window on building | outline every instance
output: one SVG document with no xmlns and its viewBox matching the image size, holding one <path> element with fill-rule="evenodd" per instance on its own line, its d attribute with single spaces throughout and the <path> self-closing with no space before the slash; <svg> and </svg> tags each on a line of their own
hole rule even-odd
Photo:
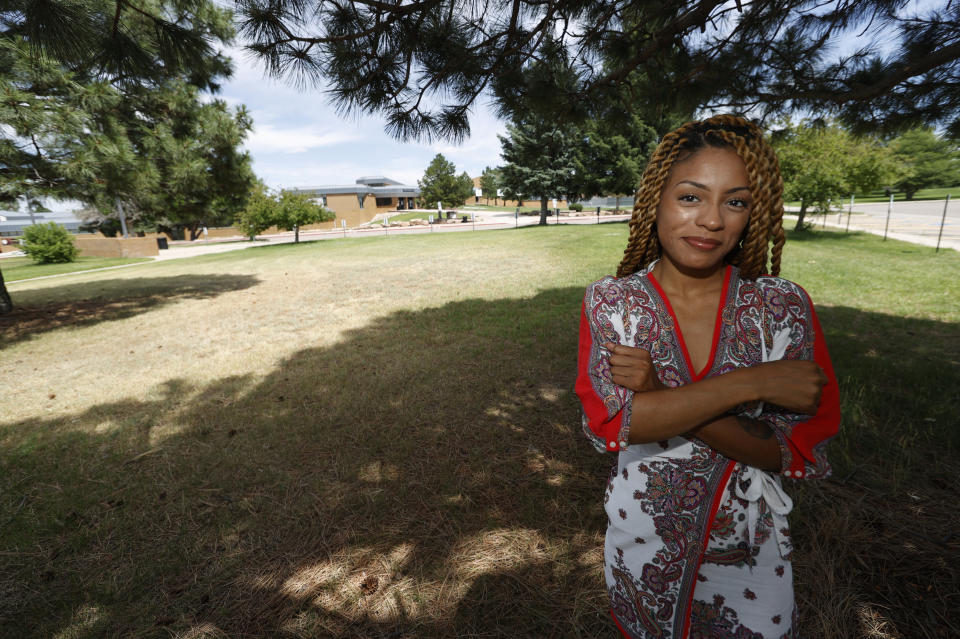
<svg viewBox="0 0 960 639">
<path fill-rule="evenodd" d="M 376 197 L 376 207 L 390 207 L 393 203 L 393 199 L 388 197 L 386 198 L 380 197 Z"/>
</svg>

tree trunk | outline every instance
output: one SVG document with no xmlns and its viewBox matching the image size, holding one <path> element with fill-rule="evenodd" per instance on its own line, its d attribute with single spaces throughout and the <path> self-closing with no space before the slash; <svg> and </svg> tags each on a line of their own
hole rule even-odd
<svg viewBox="0 0 960 639">
<path fill-rule="evenodd" d="M 807 206 L 807 202 L 802 202 L 800 210 L 798 217 L 797 223 L 794 230 L 797 231 L 802 231 L 804 227 L 803 228 L 803 224 L 806 212 Z"/>
<path fill-rule="evenodd" d="M 13 304 L 9 294 L 6 288 L 2 273 L 0 270 L 0 315 L 5 315 L 13 311 Z"/>
<path fill-rule="evenodd" d="M 616 195 L 615 198 L 615 210 L 618 214 L 620 211 L 620 195 Z"/>
<path fill-rule="evenodd" d="M 295 236 L 295 243 L 299 243 L 299 226 L 295 224 L 294 228 Z"/>
<path fill-rule="evenodd" d="M 539 225 L 547 225 L 547 217 L 548 211 L 547 202 L 547 197 L 543 196 L 541 199 L 541 214 L 540 218 Z"/>
<path fill-rule="evenodd" d="M 122 237 L 125 238 L 129 237 L 128 230 L 126 222 L 125 213 L 122 203 L 118 199 L 115 204 L 115 208 L 118 215 L 121 227 Z"/>
<path fill-rule="evenodd" d="M 905 189 L 905 198 L 907 201 L 911 201 L 917 191 L 917 189 Z"/>
</svg>

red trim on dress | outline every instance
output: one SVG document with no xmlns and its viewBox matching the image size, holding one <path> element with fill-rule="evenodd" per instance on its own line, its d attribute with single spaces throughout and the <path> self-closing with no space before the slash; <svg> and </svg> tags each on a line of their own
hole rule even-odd
<svg viewBox="0 0 960 639">
<path fill-rule="evenodd" d="M 612 608 L 610 610 L 610 614 L 613 619 L 615 624 L 623 636 L 627 639 L 632 639 L 632 638 L 621 625 L 618 620 Z"/>
<path fill-rule="evenodd" d="M 721 481 L 718 485 L 718 489 L 713 498 L 701 546 L 693 576 L 694 583 L 690 590 L 690 594 L 686 603 L 686 618 L 682 633 L 675 639 L 688 639 L 690 629 L 692 600 L 696 589 L 697 574 L 702 563 L 717 512 L 722 502 L 727 486 L 737 462 L 729 459 Z"/>
<path fill-rule="evenodd" d="M 688 369 L 692 377 L 691 382 L 701 381 L 706 373 L 710 371 L 714 363 L 721 333 L 723 309 L 725 308 L 729 292 L 732 269 L 728 264 L 725 269 L 721 294 L 716 313 L 714 329 L 711 344 L 710 356 L 703 369 L 697 373 L 694 369 L 679 322 L 668 297 L 651 271 L 647 275 L 663 301 L 667 311 L 674 322 L 675 332 Z"/>
<path fill-rule="evenodd" d="M 578 373 L 575 385 L 575 391 L 581 401 L 591 431 L 606 441 L 607 449 L 612 452 L 619 452 L 620 446 L 610 447 L 610 441 L 617 441 L 622 421 L 622 410 L 611 417 L 607 407 L 602 398 L 596 394 L 590 376 L 589 366 L 593 344 L 591 332 L 586 310 L 586 301 L 583 302 L 581 315 L 579 345 L 578 350 Z"/>
<path fill-rule="evenodd" d="M 813 448 L 825 440 L 838 434 L 841 414 L 838 385 L 821 326 L 812 302 L 804 290 L 809 305 L 814 333 L 814 360 L 823 370 L 828 380 L 822 391 L 817 413 L 809 420 L 798 424 L 793 428 L 789 442 L 799 455 L 794 455 L 791 471 L 802 471 L 804 467 L 803 459 L 814 462 Z"/>
</svg>

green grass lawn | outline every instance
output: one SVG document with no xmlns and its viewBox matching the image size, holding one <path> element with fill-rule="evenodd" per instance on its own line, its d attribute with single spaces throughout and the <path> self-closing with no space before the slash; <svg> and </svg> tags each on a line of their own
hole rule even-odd
<svg viewBox="0 0 960 639">
<path fill-rule="evenodd" d="M 960 196 L 960 186 L 949 187 L 922 189 L 915 193 L 913 199 L 914 201 L 927 200 L 944 200 L 948 194 L 953 200 Z M 889 196 L 880 191 L 864 195 L 859 195 L 855 196 L 855 203 L 866 203 L 889 202 Z M 905 193 L 901 191 L 894 191 L 894 201 L 906 201 Z M 842 204 L 845 208 L 849 203 L 849 196 L 835 202 L 835 204 Z M 800 206 L 800 201 L 793 201 L 789 202 L 785 202 L 785 205 L 796 207 Z"/>
<path fill-rule="evenodd" d="M 47 264 L 39 264 L 29 257 L 16 257 L 0 259 L 0 268 L 7 283 L 43 276 L 63 274 L 92 269 L 151 261 L 149 258 L 119 258 L 79 257 L 74 262 Z"/>
<path fill-rule="evenodd" d="M 602 578 L 603 486 L 612 458 L 595 453 L 582 436 L 574 385 L 579 314 L 585 284 L 615 270 L 627 237 L 626 223 L 465 233 L 380 236 L 287 244 L 9 285 L 17 310 L 0 323 L 0 619 L 0 637 L 298 637 L 615 637 Z M 798 505 L 792 517 L 797 591 L 805 637 L 868 638 L 946 636 L 959 625 L 955 600 L 958 506 L 960 302 L 955 293 L 960 255 L 864 235 L 810 231 L 788 237 L 783 275 L 804 285 L 816 303 L 841 385 L 844 425 L 828 451 L 836 471 L 829 481 L 787 484 Z"/>
</svg>

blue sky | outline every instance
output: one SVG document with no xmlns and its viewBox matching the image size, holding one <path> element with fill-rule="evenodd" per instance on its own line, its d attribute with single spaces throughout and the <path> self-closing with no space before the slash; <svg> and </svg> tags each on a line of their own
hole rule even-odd
<svg viewBox="0 0 960 639">
<path fill-rule="evenodd" d="M 375 116 L 339 117 L 322 90 L 299 90 L 282 80 L 265 77 L 262 66 L 238 47 L 227 52 L 234 62 L 234 76 L 223 85 L 218 97 L 232 105 L 245 104 L 253 116 L 254 128 L 244 146 L 252 154 L 255 173 L 271 187 L 282 188 L 355 183 L 356 178 L 367 175 L 382 175 L 414 185 L 435 155 L 441 153 L 456 165 L 457 172 L 467 171 L 473 177 L 479 176 L 485 166 L 495 166 L 501 163 L 498 134 L 504 134 L 506 125 L 496 119 L 486 105 L 477 106 L 471 116 L 471 137 L 458 146 L 443 142 L 425 143 L 395 141 L 384 132 L 382 120 Z"/>
</svg>

